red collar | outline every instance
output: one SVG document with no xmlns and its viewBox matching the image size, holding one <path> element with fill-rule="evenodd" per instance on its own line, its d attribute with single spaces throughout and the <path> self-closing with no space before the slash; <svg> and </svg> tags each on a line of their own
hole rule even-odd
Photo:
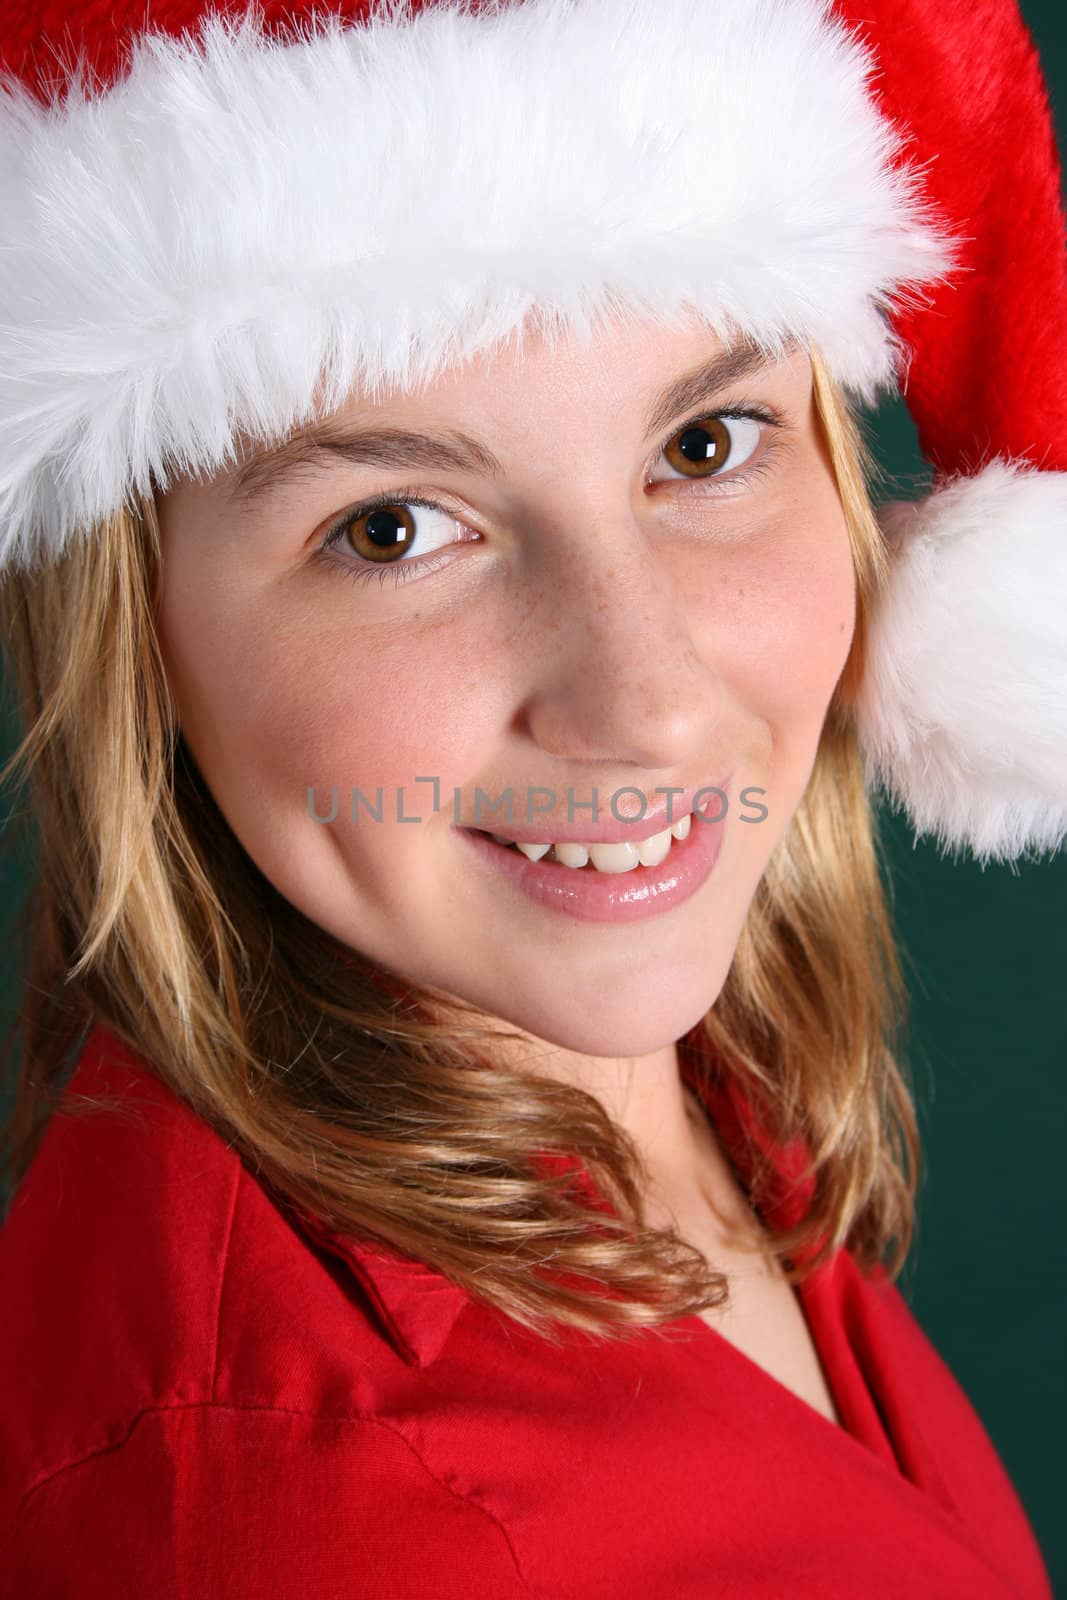
<svg viewBox="0 0 1067 1600">
<path fill-rule="evenodd" d="M 426 1367 L 439 1356 L 459 1315 L 471 1301 L 471 1295 L 439 1270 L 381 1243 L 332 1230 L 320 1219 L 300 1208 L 290 1207 L 300 1228 L 319 1246 L 345 1262 L 367 1292 L 382 1325 L 401 1357 L 411 1365 Z M 571 1169 L 575 1174 L 574 1182 L 592 1207 L 610 1212 L 614 1210 L 595 1187 L 576 1156 L 542 1151 L 536 1160 L 546 1173 Z"/>
<path fill-rule="evenodd" d="M 318 1219 L 301 1210 L 296 1213 L 299 1224 L 321 1247 L 343 1260 L 364 1287 L 385 1330 L 401 1357 L 412 1366 L 425 1367 L 438 1357 L 461 1311 L 471 1302 L 468 1293 L 436 1269 L 386 1248 L 382 1245 L 330 1230 Z"/>
</svg>

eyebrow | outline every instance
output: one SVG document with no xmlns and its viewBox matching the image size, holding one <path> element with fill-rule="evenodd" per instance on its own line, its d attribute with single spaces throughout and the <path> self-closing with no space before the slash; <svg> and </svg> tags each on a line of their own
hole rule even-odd
<svg viewBox="0 0 1067 1600">
<path fill-rule="evenodd" d="M 338 459 L 346 463 L 398 469 L 465 471 L 496 477 L 504 471 L 502 463 L 482 441 L 458 429 L 431 433 L 383 426 L 370 426 L 327 420 L 299 430 L 277 447 L 261 450 L 243 464 L 233 480 L 228 500 L 234 507 L 246 510 L 303 469 L 313 469 Z M 699 406 L 721 390 L 771 364 L 776 358 L 751 340 L 744 339 L 672 381 L 651 403 L 645 418 L 646 436 L 659 431 L 681 412 Z M 795 336 L 784 341 L 784 354 L 790 354 L 800 342 Z"/>
</svg>

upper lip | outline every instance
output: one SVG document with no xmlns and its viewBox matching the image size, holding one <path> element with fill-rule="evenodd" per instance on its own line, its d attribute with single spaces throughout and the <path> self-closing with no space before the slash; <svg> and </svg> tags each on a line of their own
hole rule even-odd
<svg viewBox="0 0 1067 1600">
<path fill-rule="evenodd" d="M 687 786 L 661 784 L 646 790 L 639 785 L 618 785 L 613 788 L 597 787 L 597 821 L 587 808 L 573 821 L 546 814 L 537 817 L 532 824 L 506 821 L 506 810 L 500 811 L 500 826 L 493 826 L 495 816 L 486 804 L 481 808 L 488 813 L 477 823 L 457 824 L 462 827 L 491 834 L 518 843 L 639 843 L 675 824 L 694 809 L 693 800 L 699 793 L 701 810 L 712 809 L 717 816 L 724 811 L 721 797 L 707 791 L 717 789 L 726 793 L 728 778 Z M 680 793 L 656 795 L 656 806 L 649 805 L 640 820 L 618 821 L 611 809 L 611 796 L 623 788 L 639 788 L 649 802 L 657 789 L 681 789 Z M 513 791 L 513 812 L 522 812 L 521 791 Z M 572 800 L 572 809 L 577 810 L 590 795 Z M 636 797 L 628 792 L 624 798 L 629 805 L 635 804 Z M 493 791 L 484 791 L 493 799 Z"/>
</svg>

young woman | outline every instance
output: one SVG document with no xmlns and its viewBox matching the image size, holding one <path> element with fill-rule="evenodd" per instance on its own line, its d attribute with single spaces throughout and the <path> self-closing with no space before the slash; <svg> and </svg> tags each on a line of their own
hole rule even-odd
<svg viewBox="0 0 1067 1600">
<path fill-rule="evenodd" d="M 898 1042 L 904 995 L 880 883 L 870 792 L 880 782 L 916 823 L 985 857 L 1057 845 L 1067 828 L 1053 600 L 1064 563 L 1065 319 L 1019 377 L 1007 334 L 1066 304 L 1058 168 L 1038 61 L 1013 3 L 985 0 L 962 22 L 917 4 L 864 5 L 865 27 L 818 0 L 697 8 L 677 0 L 525 0 L 522 4 L 206 12 L 164 5 L 6 21 L 0 290 L 0 587 L 7 672 L 25 734 L 7 773 L 26 777 L 38 864 L 7 1157 L 14 1192 L 1 1238 L 1 1567 L 17 1595 L 651 1597 L 1048 1596 L 1048 1578 L 1022 1506 L 976 1414 L 893 1286 L 911 1237 L 918 1159 L 915 1116 Z M 917 504 L 876 507 L 858 407 L 904 374 L 925 447 L 943 479 Z M 1000 185 L 974 188 L 994 132 L 1012 148 L 1031 224 L 1020 268 Z"/>
</svg>

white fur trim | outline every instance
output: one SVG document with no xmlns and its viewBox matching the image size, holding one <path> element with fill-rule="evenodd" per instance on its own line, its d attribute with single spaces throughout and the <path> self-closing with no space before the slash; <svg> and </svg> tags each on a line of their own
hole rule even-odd
<svg viewBox="0 0 1067 1600">
<path fill-rule="evenodd" d="M 1052 851 L 1067 837 L 1067 630 L 1064 607 L 1067 594 L 1067 473 L 1043 472 L 1023 462 L 996 459 L 973 476 L 948 481 L 917 503 L 889 502 L 878 509 L 890 545 L 892 577 L 874 609 L 867 666 L 856 710 L 870 786 L 881 785 L 908 813 L 917 834 L 934 833 L 940 845 L 968 848 L 978 859 L 1013 859 L 1028 851 Z"/>
<path fill-rule="evenodd" d="M 669 321 L 690 306 L 724 336 L 732 324 L 778 355 L 788 333 L 819 344 L 833 373 L 868 404 L 897 379 L 902 352 L 885 318 L 953 268 L 953 242 L 937 229 L 915 170 L 892 165 L 901 140 L 865 92 L 876 60 L 823 0 L 757 0 L 694 9 L 690 0 L 526 0 L 493 14 L 442 4 L 413 15 L 393 0 L 359 27 L 337 23 L 277 42 L 258 36 L 258 18 L 210 16 L 200 39 L 146 35 L 124 80 L 90 102 L 82 87 L 48 111 L 12 80 L 0 100 L 0 565 L 60 554 L 71 531 L 117 508 L 127 489 L 232 463 L 234 430 L 272 441 L 361 388 L 416 384 L 521 328 L 530 312 L 549 338 L 555 324 L 589 338 L 596 316 L 637 313 Z"/>
</svg>

